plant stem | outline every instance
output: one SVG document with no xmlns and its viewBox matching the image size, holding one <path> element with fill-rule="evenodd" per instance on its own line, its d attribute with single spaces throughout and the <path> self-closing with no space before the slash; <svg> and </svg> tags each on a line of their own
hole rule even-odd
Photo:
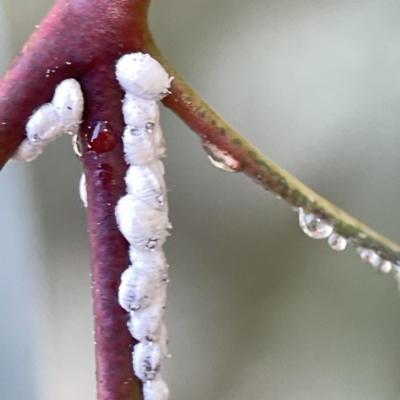
<svg viewBox="0 0 400 400">
<path fill-rule="evenodd" d="M 221 151 L 239 162 L 237 170 L 243 172 L 263 187 L 281 197 L 294 207 L 301 207 L 308 211 L 328 216 L 331 220 L 337 233 L 346 238 L 351 244 L 375 250 L 380 256 L 400 266 L 400 247 L 385 237 L 374 231 L 354 218 L 313 191 L 293 176 L 271 161 L 219 116 L 188 84 L 163 56 L 152 39 L 146 42 L 145 50 L 160 62 L 170 75 L 174 77 L 171 90 L 172 94 L 164 99 L 163 103 L 173 111 L 194 131 L 198 134 L 205 145 L 210 144 L 217 147 Z"/>
<path fill-rule="evenodd" d="M 132 354 L 134 341 L 127 328 L 127 312 L 118 305 L 118 289 L 123 271 L 129 266 L 128 244 L 118 228 L 115 217 L 115 208 L 118 201 L 126 192 L 124 178 L 127 168 L 124 158 L 121 141 L 115 140 L 125 128 L 121 115 L 121 102 L 123 95 L 115 78 L 114 64 L 94 69 L 83 77 L 81 82 L 87 93 L 85 119 L 80 133 L 83 149 L 83 159 L 87 185 L 89 234 L 91 251 L 93 309 L 94 311 L 95 331 L 97 390 L 99 400 L 140 400 L 141 382 L 133 375 Z M 99 126 L 105 127 L 102 132 Z"/>
</svg>

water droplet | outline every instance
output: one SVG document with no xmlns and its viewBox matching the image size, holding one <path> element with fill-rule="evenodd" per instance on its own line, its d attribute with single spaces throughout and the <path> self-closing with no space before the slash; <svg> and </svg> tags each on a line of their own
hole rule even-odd
<svg viewBox="0 0 400 400">
<path fill-rule="evenodd" d="M 384 260 L 380 266 L 379 268 L 379 272 L 386 274 L 390 273 L 392 271 L 393 267 L 392 263 L 390 261 L 386 260 Z"/>
<path fill-rule="evenodd" d="M 80 136 L 76 133 L 74 133 L 74 135 L 72 137 L 72 144 L 74 152 L 78 158 L 82 159 L 83 152 L 81 140 Z"/>
<path fill-rule="evenodd" d="M 216 159 L 209 155 L 208 154 L 208 158 L 212 164 L 214 166 L 219 169 L 229 172 L 235 172 L 235 170 L 227 165 L 222 161 Z"/>
<path fill-rule="evenodd" d="M 322 239 L 326 238 L 332 234 L 333 230 L 333 225 L 330 219 L 326 216 L 321 214 L 319 216 L 315 213 L 309 212 L 305 212 L 303 208 L 299 208 L 299 222 L 300 226 L 305 234 L 312 238 L 317 239 Z"/>
<path fill-rule="evenodd" d="M 367 236 L 365 233 L 361 232 L 357 234 L 359 235 L 358 236 L 363 239 L 365 239 Z"/>
<path fill-rule="evenodd" d="M 357 251 L 360 257 L 363 261 L 368 263 L 374 267 L 375 268 L 379 267 L 381 260 L 380 256 L 374 251 L 373 250 L 361 247 L 357 247 Z"/>
<path fill-rule="evenodd" d="M 145 128 L 147 133 L 149 134 L 153 133 L 153 132 L 155 125 L 154 123 L 148 122 L 147 124 L 146 122 Z"/>
<path fill-rule="evenodd" d="M 115 147 L 116 143 L 116 136 L 112 129 L 110 125 L 107 121 L 101 121 L 97 123 L 88 139 L 88 147 L 96 152 L 100 153 L 110 151 Z"/>
<path fill-rule="evenodd" d="M 219 150 L 217 146 L 208 143 L 203 145 L 204 149 L 208 155 L 208 158 L 212 164 L 214 166 L 219 169 L 229 172 L 236 172 L 239 166 L 239 162 L 231 156 L 225 151 Z"/>
<path fill-rule="evenodd" d="M 343 237 L 335 233 L 333 233 L 329 236 L 328 241 L 328 243 L 331 248 L 338 251 L 341 251 L 345 249 L 347 245 L 347 240 Z"/>
</svg>

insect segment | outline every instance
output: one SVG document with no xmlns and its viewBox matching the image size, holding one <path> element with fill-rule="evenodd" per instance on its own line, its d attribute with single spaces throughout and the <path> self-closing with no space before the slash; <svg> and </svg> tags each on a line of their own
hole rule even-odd
<svg viewBox="0 0 400 400">
<path fill-rule="evenodd" d="M 120 304 L 130 315 L 128 328 L 133 337 L 140 342 L 134 348 L 132 361 L 135 374 L 144 382 L 143 388 L 144 400 L 168 400 L 170 391 L 160 374 L 160 364 L 168 355 L 167 343 L 168 335 L 164 320 L 166 304 L 166 292 L 168 280 L 168 268 L 162 248 L 171 226 L 168 220 L 168 211 L 163 164 L 159 159 L 165 152 L 159 118 L 158 100 L 167 95 L 171 80 L 161 65 L 147 54 L 134 53 L 125 55 L 116 63 L 116 77 L 126 93 L 122 110 L 126 126 L 122 137 L 123 141 L 125 159 L 129 167 L 125 178 L 127 194 L 120 199 L 115 209 L 116 219 L 120 230 L 130 245 L 129 255 L 131 265 L 122 273 L 118 299 Z"/>
<path fill-rule="evenodd" d="M 78 130 L 82 117 L 84 104 L 83 95 L 79 83 L 74 79 L 67 79 L 60 83 L 57 87 L 51 103 L 44 104 L 35 111 L 28 120 L 26 127 L 26 137 L 22 142 L 12 157 L 14 161 L 32 161 L 42 153 L 45 146 L 63 133 L 74 133 Z"/>
</svg>

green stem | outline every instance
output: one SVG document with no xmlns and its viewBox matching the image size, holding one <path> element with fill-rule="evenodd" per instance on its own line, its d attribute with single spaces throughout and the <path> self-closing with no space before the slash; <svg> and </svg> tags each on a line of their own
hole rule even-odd
<svg viewBox="0 0 400 400">
<path fill-rule="evenodd" d="M 293 176 L 270 160 L 225 121 L 196 93 L 163 56 L 151 38 L 144 49 L 160 62 L 170 75 L 174 77 L 171 94 L 164 100 L 164 104 L 171 109 L 192 129 L 198 134 L 205 145 L 210 144 L 237 161 L 239 166 L 237 170 L 243 172 L 266 189 L 281 197 L 294 207 L 301 207 L 307 211 L 328 216 L 331 220 L 337 233 L 346 238 L 352 245 L 364 247 L 374 250 L 383 258 L 400 265 L 400 247 L 388 239 L 357 220 L 313 191 Z"/>
</svg>

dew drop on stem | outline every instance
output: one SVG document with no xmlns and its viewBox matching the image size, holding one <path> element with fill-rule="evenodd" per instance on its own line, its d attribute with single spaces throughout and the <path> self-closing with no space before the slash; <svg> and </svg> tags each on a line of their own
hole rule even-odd
<svg viewBox="0 0 400 400">
<path fill-rule="evenodd" d="M 357 252 L 362 260 L 363 261 L 367 263 L 368 263 L 375 268 L 378 268 L 381 263 L 381 257 L 373 250 L 361 247 L 357 247 Z"/>
<path fill-rule="evenodd" d="M 299 208 L 299 224 L 304 233 L 308 236 L 315 239 L 323 239 L 329 237 L 333 232 L 333 226 L 332 222 L 328 216 L 311 212 L 306 211 L 302 208 Z"/>
<path fill-rule="evenodd" d="M 208 154 L 208 158 L 213 166 L 224 171 L 231 172 L 237 172 L 239 167 L 239 162 L 226 152 L 220 150 L 215 146 L 211 144 L 204 144 L 203 147 L 207 154 Z"/>
<path fill-rule="evenodd" d="M 393 267 L 392 263 L 390 261 L 386 260 L 385 259 L 379 267 L 379 272 L 386 274 L 390 273 L 392 271 Z"/>
<path fill-rule="evenodd" d="M 330 247 L 334 250 L 339 251 L 341 251 L 345 249 L 347 245 L 347 240 L 343 237 L 337 234 L 338 233 L 333 233 L 329 236 L 328 241 L 328 243 Z"/>
</svg>

